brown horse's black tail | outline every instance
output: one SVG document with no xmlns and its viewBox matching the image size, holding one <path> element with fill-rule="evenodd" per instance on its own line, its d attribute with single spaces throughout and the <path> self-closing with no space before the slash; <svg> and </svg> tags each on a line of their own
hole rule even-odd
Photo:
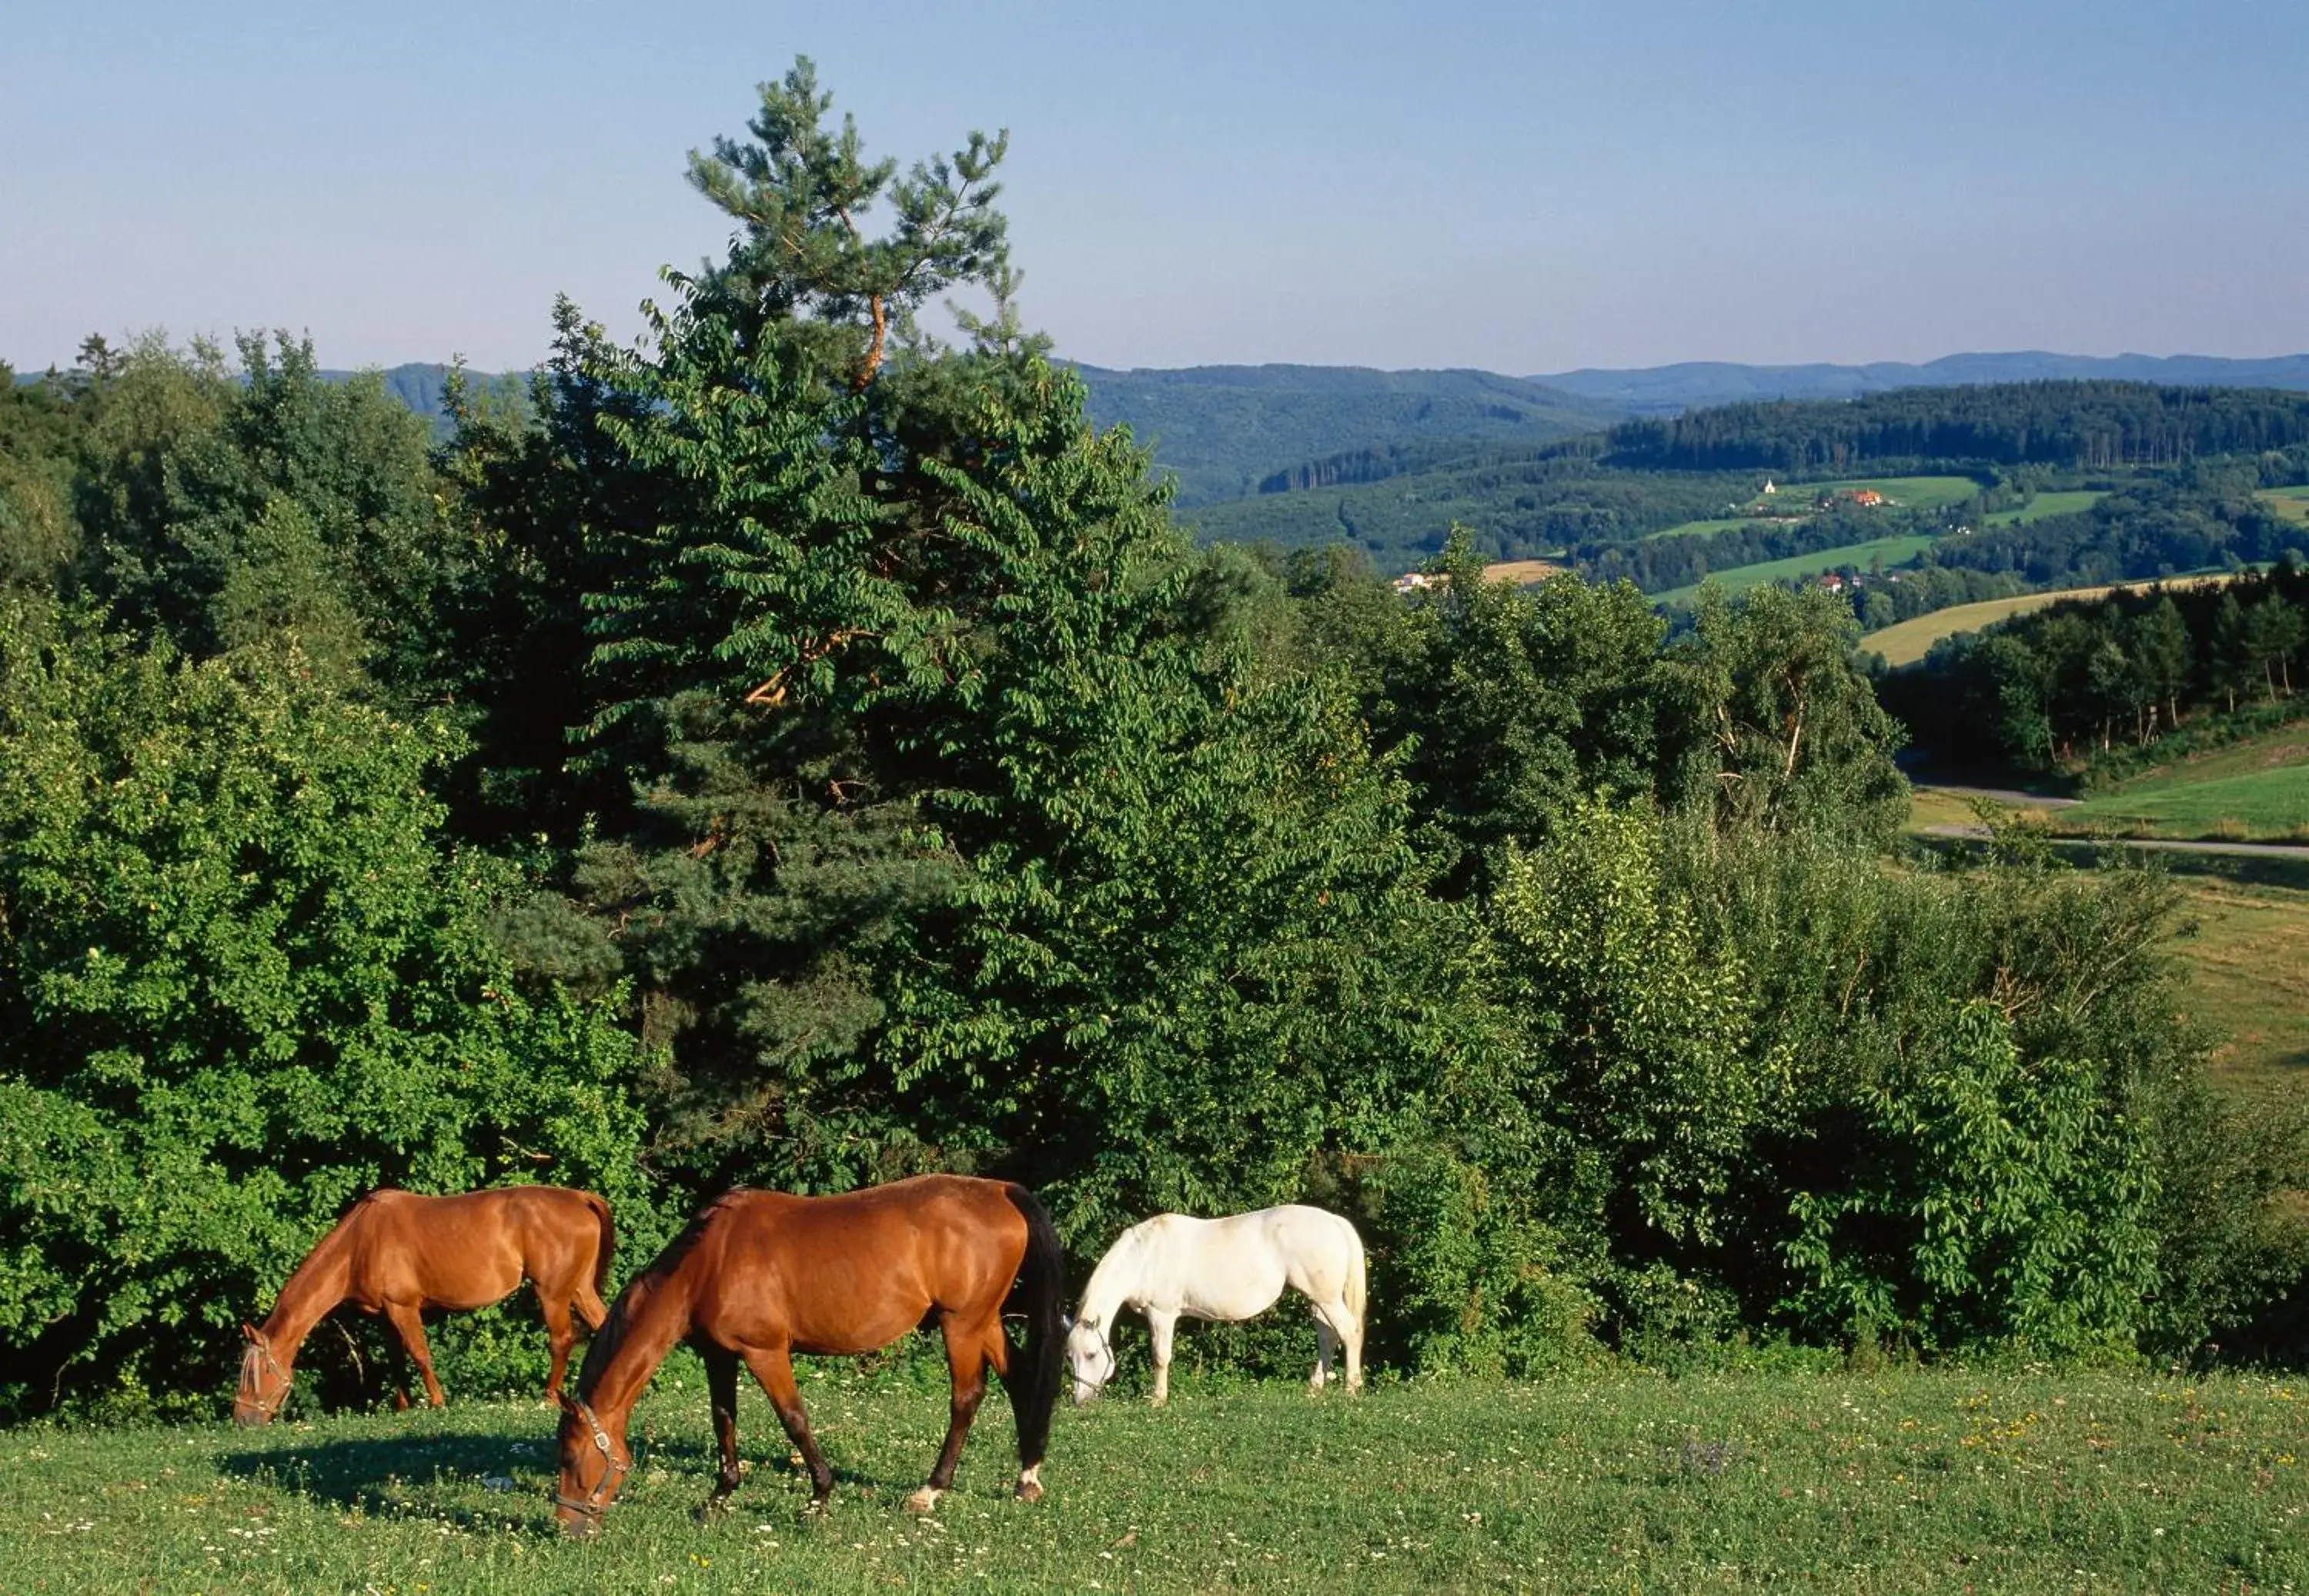
<svg viewBox="0 0 2309 1596">
<path fill-rule="evenodd" d="M 1063 1311 L 1066 1285 L 1064 1253 L 1052 1221 L 1040 1201 L 1027 1188 L 1013 1184 L 1007 1188 L 1009 1200 L 1027 1222 L 1028 1237 L 1012 1305 L 1023 1311 L 1026 1319 L 1025 1343 L 1004 1382 L 1011 1393 L 1022 1468 L 1032 1468 L 1042 1462 L 1059 1392 L 1064 1345 Z"/>
<path fill-rule="evenodd" d="M 588 1192 L 585 1198 L 596 1214 L 599 1229 L 599 1239 L 592 1284 L 595 1294 L 605 1301 L 616 1242 L 615 1228 L 610 1206 L 606 1200 Z"/>
</svg>

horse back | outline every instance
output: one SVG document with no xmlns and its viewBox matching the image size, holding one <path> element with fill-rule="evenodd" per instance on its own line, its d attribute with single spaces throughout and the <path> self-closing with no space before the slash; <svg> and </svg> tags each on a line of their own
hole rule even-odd
<svg viewBox="0 0 2309 1596">
<path fill-rule="evenodd" d="M 411 1301 L 448 1308 L 475 1307 L 500 1300 L 529 1277 L 549 1294 L 565 1292 L 594 1270 L 602 1234 L 601 1200 L 584 1193 L 557 1187 L 522 1186 L 437 1196 L 385 1187 L 369 1195 L 346 1217 L 353 1295 L 365 1302 Z"/>
<path fill-rule="evenodd" d="M 1028 1227 L 1003 1182 L 932 1175 L 837 1195 L 805 1197 L 767 1191 L 732 1192 L 715 1205 L 698 1238 L 675 1267 L 688 1285 L 693 1322 L 712 1339 L 729 1346 L 788 1346 L 796 1351 L 842 1354 L 875 1350 L 912 1330 L 933 1312 L 969 1318 L 999 1314 L 1025 1255 Z"/>
</svg>

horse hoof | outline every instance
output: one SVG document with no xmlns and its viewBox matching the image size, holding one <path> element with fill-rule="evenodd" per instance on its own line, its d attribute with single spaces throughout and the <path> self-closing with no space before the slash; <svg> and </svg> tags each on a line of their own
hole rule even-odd
<svg viewBox="0 0 2309 1596">
<path fill-rule="evenodd" d="M 904 1507 L 908 1513 L 918 1515 L 927 1514 L 933 1511 L 942 1492 L 926 1486 L 912 1493 L 905 1499 Z"/>
<path fill-rule="evenodd" d="M 828 1510 L 828 1499 L 825 1497 L 813 1497 L 801 1512 L 806 1518 L 816 1518 L 825 1516 Z"/>
<path fill-rule="evenodd" d="M 1017 1485 L 1015 1495 L 1016 1499 L 1029 1503 L 1040 1502 L 1043 1497 L 1043 1488 L 1037 1482 L 1022 1480 Z"/>
</svg>

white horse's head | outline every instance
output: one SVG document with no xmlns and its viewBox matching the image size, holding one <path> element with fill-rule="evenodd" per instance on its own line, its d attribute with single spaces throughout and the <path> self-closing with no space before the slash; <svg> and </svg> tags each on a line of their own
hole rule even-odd
<svg viewBox="0 0 2309 1596">
<path fill-rule="evenodd" d="M 1103 1324 L 1095 1316 L 1086 1316 L 1070 1325 L 1066 1346 L 1068 1366 L 1073 1381 L 1074 1402 L 1080 1403 L 1093 1400 L 1113 1376 L 1118 1362 L 1110 1337 L 1111 1325 Z"/>
</svg>

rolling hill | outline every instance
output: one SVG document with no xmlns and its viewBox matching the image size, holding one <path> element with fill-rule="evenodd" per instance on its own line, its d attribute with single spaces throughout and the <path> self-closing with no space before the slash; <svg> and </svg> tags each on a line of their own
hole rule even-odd
<svg viewBox="0 0 2309 1596">
<path fill-rule="evenodd" d="M 1153 448 L 1158 463 L 1177 474 L 1182 507 L 1253 496 L 1267 479 L 1310 462 L 1366 450 L 1440 447 L 1471 453 L 1486 445 L 1535 445 L 1603 429 L 1626 415 L 1615 406 L 1553 391 L 1525 380 L 1473 370 L 1392 371 L 1307 366 L 1216 367 L 1123 371 L 1078 366 L 1089 389 L 1090 411 L 1101 427 L 1123 423 Z"/>
<path fill-rule="evenodd" d="M 2193 356 L 2155 357 L 2132 354 L 2106 358 L 2025 351 L 1955 354 L 1921 364 L 1902 363 L 1772 365 L 1699 362 L 1628 369 L 1587 368 L 1535 376 L 1534 383 L 1640 415 L 1671 415 L 1691 409 L 1734 402 L 1775 400 L 1848 399 L 1898 388 L 2088 379 L 2117 380 L 2169 385 L 2309 389 L 2309 354 L 2243 359 Z"/>
</svg>

